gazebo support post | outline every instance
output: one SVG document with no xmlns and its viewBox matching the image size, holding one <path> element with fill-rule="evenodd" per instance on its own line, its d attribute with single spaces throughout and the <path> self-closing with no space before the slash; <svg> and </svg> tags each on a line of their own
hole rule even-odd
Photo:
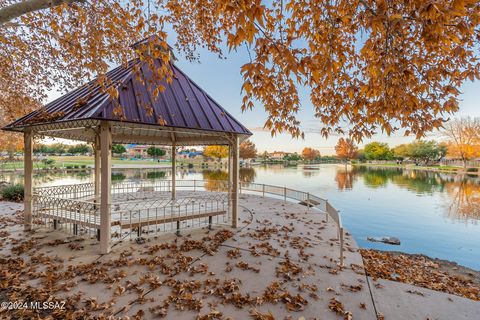
<svg viewBox="0 0 480 320">
<path fill-rule="evenodd" d="M 96 135 L 95 139 L 94 150 L 94 201 L 95 203 L 99 202 L 100 198 L 100 186 L 101 188 L 100 180 L 101 170 L 100 143 L 100 139 L 99 135 Z"/>
<path fill-rule="evenodd" d="M 101 123 L 100 130 L 101 167 L 101 184 L 100 223 L 100 250 L 102 254 L 106 254 L 110 252 L 111 226 L 111 215 L 110 211 L 111 203 L 111 158 L 112 136 L 110 123 L 106 121 Z"/>
<path fill-rule="evenodd" d="M 171 189 L 172 200 L 175 200 L 176 198 L 176 144 L 175 139 L 172 138 L 172 146 L 171 150 L 172 156 L 171 155 L 172 168 L 171 166 L 172 174 L 172 191 Z"/>
<path fill-rule="evenodd" d="M 30 128 L 26 128 L 24 132 L 24 230 L 29 232 L 32 228 L 32 205 L 33 183 L 33 134 Z"/>
<path fill-rule="evenodd" d="M 232 165 L 232 223 L 232 227 L 235 228 L 237 227 L 238 215 L 238 203 L 239 173 L 239 139 L 238 135 L 234 135 L 234 141 L 232 147 L 233 154 Z"/>
<path fill-rule="evenodd" d="M 228 204 L 230 208 L 232 205 L 233 184 L 232 181 L 232 165 L 233 149 L 232 144 L 231 142 L 228 146 L 228 178 L 227 183 L 228 183 L 227 187 L 228 193 Z"/>
</svg>

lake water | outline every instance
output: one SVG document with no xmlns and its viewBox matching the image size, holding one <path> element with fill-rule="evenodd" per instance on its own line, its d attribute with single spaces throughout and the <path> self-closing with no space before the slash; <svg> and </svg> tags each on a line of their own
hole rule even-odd
<svg viewBox="0 0 480 320">
<path fill-rule="evenodd" d="M 475 177 L 409 170 L 356 167 L 348 167 L 332 164 L 292 166 L 272 165 L 241 169 L 241 178 L 246 181 L 283 186 L 309 192 L 328 199 L 341 213 L 343 224 L 354 237 L 360 247 L 402 251 L 410 253 L 422 253 L 429 256 L 453 261 L 480 271 L 480 179 Z M 93 177 L 91 172 L 77 173 L 35 174 L 35 186 L 81 183 L 92 181 Z M 170 170 L 136 170 L 130 169 L 121 171 L 113 170 L 113 180 L 148 178 L 169 179 Z M 197 169 L 185 169 L 178 172 L 178 179 L 226 179 L 226 172 L 204 171 Z M 401 246 L 395 246 L 366 241 L 370 237 L 394 236 L 401 240 Z M 17 174 L 4 174 L 0 179 L 12 182 L 22 181 L 23 177 Z"/>
</svg>

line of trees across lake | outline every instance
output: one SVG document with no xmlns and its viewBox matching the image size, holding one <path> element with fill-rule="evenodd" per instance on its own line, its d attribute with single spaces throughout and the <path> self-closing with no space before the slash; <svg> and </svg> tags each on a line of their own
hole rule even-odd
<svg viewBox="0 0 480 320">
<path fill-rule="evenodd" d="M 240 143 L 240 159 L 255 159 L 262 162 L 342 162 L 347 163 L 353 160 L 362 162 L 369 161 L 393 161 L 398 164 L 406 162 L 418 165 L 434 165 L 445 159 L 455 160 L 464 167 L 476 165 L 480 158 L 480 118 L 472 118 L 468 117 L 450 120 L 438 134 L 439 140 L 416 140 L 412 142 L 391 147 L 386 143 L 374 141 L 365 145 L 361 150 L 352 139 L 340 137 L 335 147 L 335 155 L 331 156 L 321 155 L 319 150 L 309 147 L 304 148 L 301 153 L 289 153 L 280 151 L 271 153 L 266 152 L 258 153 L 255 145 L 250 139 Z M 93 152 L 92 147 L 87 144 L 68 145 L 61 143 L 45 144 L 39 143 L 34 145 L 34 153 L 48 156 L 59 155 L 88 155 Z M 228 157 L 228 146 L 206 146 L 201 154 L 205 158 L 217 160 Z M 13 159 L 15 154 L 20 153 L 22 143 L 14 148 L 10 148 L 5 144 L 0 146 L 0 151 L 10 155 L 7 159 Z M 163 157 L 166 153 L 164 149 L 152 146 L 146 151 L 149 156 L 154 158 Z M 114 155 L 121 155 L 127 152 L 124 145 L 115 144 L 111 147 Z"/>
<path fill-rule="evenodd" d="M 63 155 L 67 154 L 76 155 L 83 155 L 92 153 L 92 147 L 87 144 L 82 144 L 68 145 L 61 143 L 55 143 L 51 144 L 35 144 L 33 149 L 34 153 L 38 153 L 48 155 Z"/>
<path fill-rule="evenodd" d="M 359 150 L 351 139 L 340 138 L 335 148 L 336 152 L 338 158 L 345 161 L 356 159 L 362 161 L 395 161 L 398 163 L 406 161 L 410 161 L 416 164 L 429 165 L 438 163 L 446 158 L 460 161 L 465 169 L 469 161 L 480 159 L 480 118 L 475 118 L 467 117 L 452 120 L 446 123 L 443 128 L 439 133 L 440 140 L 416 140 L 410 143 L 398 145 L 392 148 L 387 143 L 377 142 L 373 142 L 365 145 L 363 149 Z"/>
</svg>

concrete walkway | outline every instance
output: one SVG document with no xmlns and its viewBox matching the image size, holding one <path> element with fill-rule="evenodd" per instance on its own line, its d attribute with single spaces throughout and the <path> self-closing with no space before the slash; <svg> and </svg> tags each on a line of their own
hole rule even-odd
<svg viewBox="0 0 480 320">
<path fill-rule="evenodd" d="M 346 235 L 345 268 L 338 268 L 339 245 L 334 224 L 326 221 L 324 214 L 300 205 L 251 195 L 241 195 L 239 203 L 242 207 L 238 230 L 217 226 L 214 230 L 198 229 L 183 233 L 180 238 L 171 234 L 149 239 L 143 244 L 127 241 L 115 245 L 109 255 L 98 256 L 98 245 L 92 240 L 81 241 L 57 231 L 43 231 L 28 235 L 22 231 L 21 218 L 12 213 L 22 207 L 18 204 L 0 203 L 0 231 L 8 231 L 0 236 L 0 272 L 9 274 L 6 292 L 2 294 L 2 299 L 7 301 L 13 296 L 37 299 L 50 295 L 60 300 L 66 300 L 71 309 L 59 312 L 58 317 L 64 317 L 76 310 L 76 315 L 135 316 L 146 319 L 161 317 L 168 319 L 194 319 L 203 315 L 207 319 L 282 319 L 286 318 L 299 319 L 377 319 L 376 312 L 389 319 L 480 319 L 480 303 L 456 296 L 395 282 L 383 280 L 374 281 L 365 275 L 361 257 L 352 238 Z M 1 310 L 0 317 L 17 317 L 18 313 L 11 310 Z M 18 256 L 24 260 L 18 264 Z"/>
</svg>

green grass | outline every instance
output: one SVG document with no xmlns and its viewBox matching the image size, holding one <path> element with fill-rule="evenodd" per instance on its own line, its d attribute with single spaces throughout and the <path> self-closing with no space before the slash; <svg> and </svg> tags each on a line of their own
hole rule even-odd
<svg viewBox="0 0 480 320">
<path fill-rule="evenodd" d="M 464 167 L 450 166 L 442 166 L 439 165 L 435 166 L 427 166 L 423 168 L 430 168 L 444 170 L 462 170 L 463 168 Z"/>
<path fill-rule="evenodd" d="M 55 156 L 53 157 L 48 157 L 56 161 L 53 165 L 46 165 L 39 161 L 34 162 L 34 169 L 41 168 L 39 169 L 48 168 L 55 168 L 53 167 L 61 168 L 79 166 L 77 167 L 86 166 L 93 166 L 94 162 L 93 157 L 81 156 L 73 156 L 67 157 Z M 112 159 L 112 164 L 132 164 L 153 165 L 164 164 L 168 165 L 171 162 L 161 162 L 145 160 L 130 160 Z M 0 162 L 0 169 L 23 169 L 23 160 L 18 162 Z"/>
<path fill-rule="evenodd" d="M 399 164 L 393 163 L 378 164 L 374 163 L 356 163 L 351 165 L 366 166 L 370 166 L 387 167 L 406 167 L 406 165 Z"/>
<path fill-rule="evenodd" d="M 463 171 L 464 167 L 452 166 L 443 166 L 437 165 L 427 166 L 423 166 L 421 165 L 417 166 L 410 164 L 406 165 L 406 164 L 387 163 L 383 164 L 365 163 L 364 163 L 357 163 L 353 165 L 366 166 L 388 167 L 408 168 L 424 170 L 431 170 L 454 171 Z"/>
</svg>

